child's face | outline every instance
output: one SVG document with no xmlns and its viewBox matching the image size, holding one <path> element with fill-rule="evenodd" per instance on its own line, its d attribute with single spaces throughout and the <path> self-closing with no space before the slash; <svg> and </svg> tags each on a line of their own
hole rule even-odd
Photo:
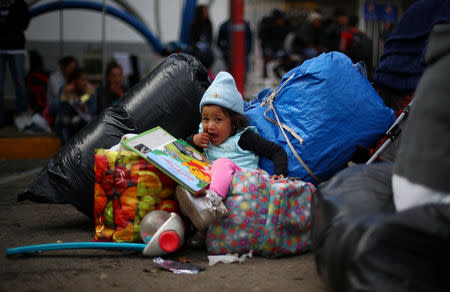
<svg viewBox="0 0 450 292">
<path fill-rule="evenodd" d="M 88 78 L 87 74 L 83 73 L 79 78 L 75 79 L 74 84 L 75 82 L 75 88 L 78 93 L 82 93 L 86 91 L 88 83 Z"/>
<path fill-rule="evenodd" d="M 107 80 L 112 87 L 116 86 L 117 87 L 121 87 L 123 84 L 124 80 L 124 76 L 121 68 L 115 67 L 116 68 L 112 68 L 108 75 Z"/>
<path fill-rule="evenodd" d="M 76 69 L 77 65 L 77 63 L 75 62 L 70 62 L 70 63 L 65 66 L 67 67 L 62 67 L 62 72 L 66 79 L 67 79 L 67 77 L 71 75 L 74 70 Z"/>
<path fill-rule="evenodd" d="M 215 105 L 205 105 L 202 110 L 202 121 L 203 131 L 209 135 L 211 144 L 216 146 L 221 144 L 231 135 L 232 131 L 232 125 L 230 117 L 226 113 L 222 107 Z"/>
</svg>

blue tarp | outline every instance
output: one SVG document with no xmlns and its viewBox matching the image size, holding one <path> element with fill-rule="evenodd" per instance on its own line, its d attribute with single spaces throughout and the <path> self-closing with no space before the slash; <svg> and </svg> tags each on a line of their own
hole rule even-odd
<svg viewBox="0 0 450 292">
<path fill-rule="evenodd" d="M 326 179 L 346 166 L 358 145 L 369 146 L 379 140 L 395 120 L 394 112 L 387 107 L 366 78 L 357 71 L 348 57 L 338 52 L 331 52 L 306 61 L 301 65 L 288 72 L 281 81 L 278 93 L 273 102 L 274 107 L 281 122 L 287 125 L 304 140 L 302 144 L 291 135 L 287 134 L 297 152 L 309 168 L 321 179 Z M 258 96 L 257 100 L 245 104 L 245 112 L 252 125 L 256 126 L 261 135 L 283 147 L 287 151 L 289 164 L 288 171 L 289 176 L 298 177 L 306 181 L 317 183 L 298 161 L 289 147 L 279 127 L 266 119 L 263 113 L 268 109 L 261 104 L 271 92 L 264 89 Z M 262 158 L 259 167 L 273 174 L 273 166 L 270 160 Z M 267 117 L 275 120 L 276 118 L 272 110 L 268 110 Z"/>
</svg>

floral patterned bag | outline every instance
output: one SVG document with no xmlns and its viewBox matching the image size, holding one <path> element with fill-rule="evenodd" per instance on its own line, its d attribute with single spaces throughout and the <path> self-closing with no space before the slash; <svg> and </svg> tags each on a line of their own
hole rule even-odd
<svg viewBox="0 0 450 292">
<path fill-rule="evenodd" d="M 209 227 L 206 242 L 209 254 L 245 253 L 251 250 L 256 254 L 271 258 L 280 256 L 297 254 L 308 250 L 310 246 L 310 211 L 311 199 L 315 191 L 314 185 L 297 179 L 287 178 L 274 181 L 264 170 L 258 169 L 254 170 L 243 170 L 234 174 L 231 190 L 226 199 L 226 205 L 229 211 L 229 216 L 219 219 Z"/>
</svg>

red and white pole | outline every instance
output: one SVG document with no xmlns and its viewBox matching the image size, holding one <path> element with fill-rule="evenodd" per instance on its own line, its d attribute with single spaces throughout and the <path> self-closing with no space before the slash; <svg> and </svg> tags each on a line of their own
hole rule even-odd
<svg viewBox="0 0 450 292">
<path fill-rule="evenodd" d="M 244 0 L 230 0 L 231 30 L 230 29 L 231 37 L 230 35 L 231 45 L 231 60 L 230 65 L 231 73 L 235 80 L 238 89 L 244 96 L 245 84 L 246 65 L 245 58 L 245 34 L 244 11 Z"/>
</svg>

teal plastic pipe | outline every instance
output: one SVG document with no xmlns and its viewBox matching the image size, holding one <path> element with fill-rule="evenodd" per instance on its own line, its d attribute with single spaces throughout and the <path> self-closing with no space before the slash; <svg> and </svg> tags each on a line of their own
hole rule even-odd
<svg viewBox="0 0 450 292">
<path fill-rule="evenodd" d="M 7 256 L 30 253 L 35 253 L 45 251 L 55 250 L 78 249 L 97 249 L 112 250 L 131 251 L 142 252 L 147 244 L 141 243 L 127 243 L 105 242 L 68 242 L 70 243 L 65 243 L 45 244 L 25 246 L 12 248 L 8 248 L 6 251 Z"/>
</svg>

